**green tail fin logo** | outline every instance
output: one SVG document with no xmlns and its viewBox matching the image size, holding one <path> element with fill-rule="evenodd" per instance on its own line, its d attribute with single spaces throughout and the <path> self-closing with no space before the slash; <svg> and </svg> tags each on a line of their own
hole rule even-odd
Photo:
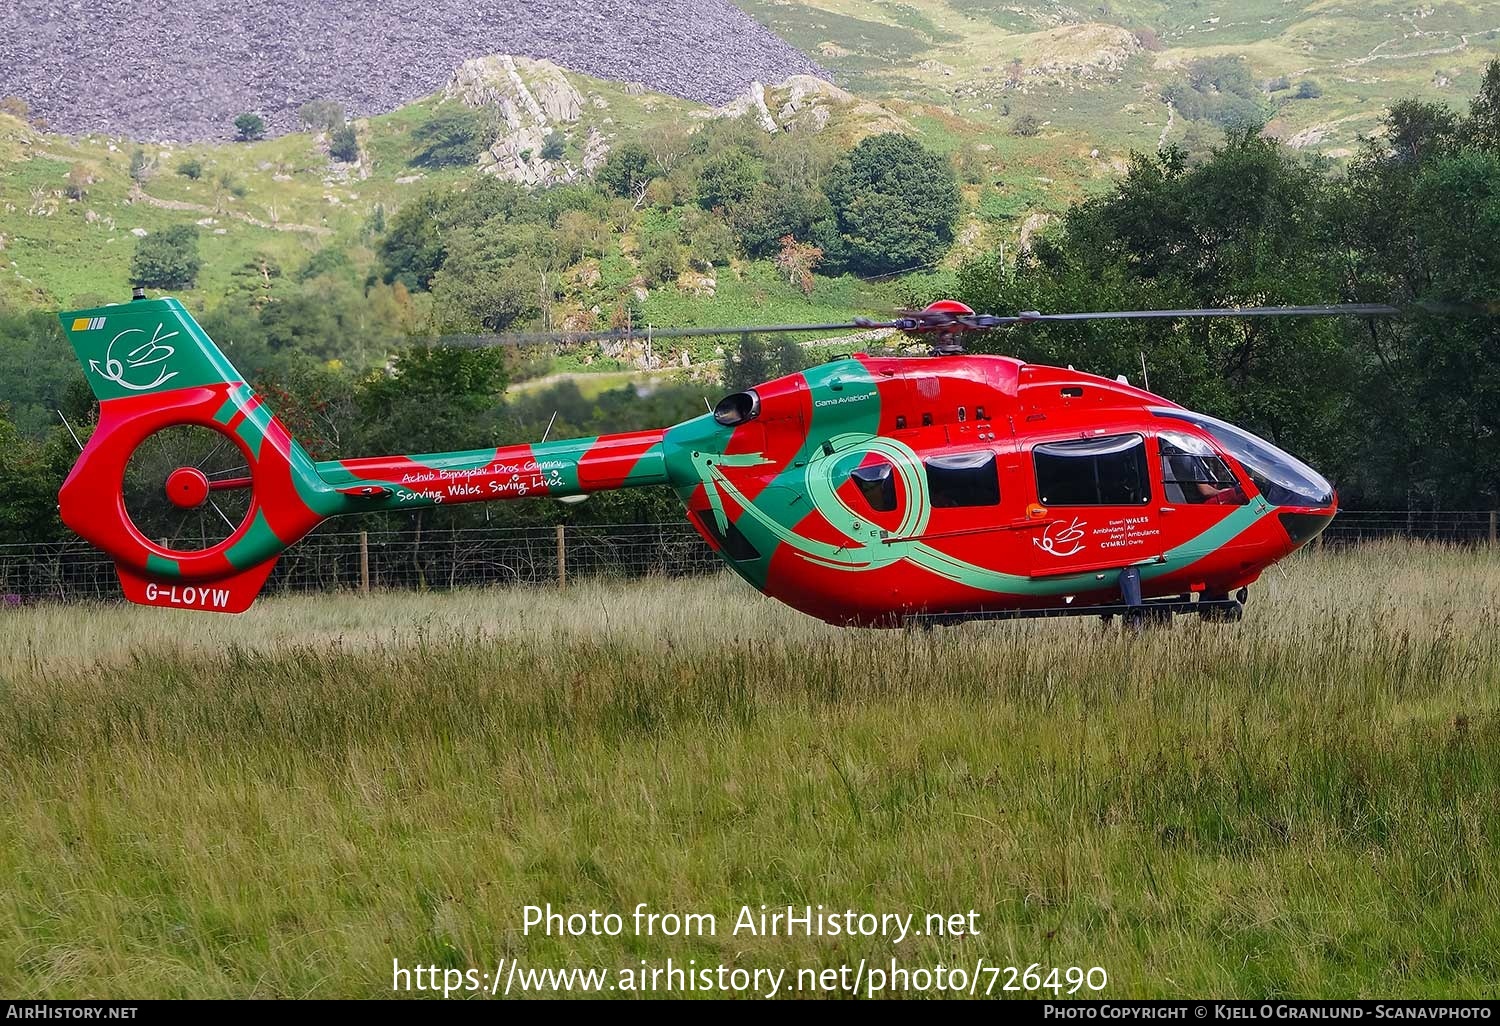
<svg viewBox="0 0 1500 1026">
<path fill-rule="evenodd" d="M 104 400 L 194 386 L 235 382 L 241 380 L 222 354 L 176 299 L 166 298 L 61 314 L 60 320 L 81 364 L 85 367 L 90 385 L 97 399 Z"/>
</svg>

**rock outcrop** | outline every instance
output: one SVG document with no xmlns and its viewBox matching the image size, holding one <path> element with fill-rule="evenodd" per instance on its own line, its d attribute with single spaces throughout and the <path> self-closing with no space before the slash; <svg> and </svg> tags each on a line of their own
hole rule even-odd
<svg viewBox="0 0 1500 1026">
<path fill-rule="evenodd" d="M 739 117 L 750 115 L 768 132 L 785 131 L 822 131 L 837 113 L 843 113 L 867 132 L 910 131 L 911 127 L 905 120 L 878 104 L 862 100 L 834 84 L 812 75 L 794 75 L 769 88 L 757 81 L 731 102 L 717 108 L 713 114 L 718 117 Z"/>
<path fill-rule="evenodd" d="M 577 165 L 565 157 L 573 125 L 581 119 L 584 99 L 560 68 L 551 62 L 517 59 L 507 55 L 493 55 L 466 61 L 453 74 L 443 91 L 443 97 L 475 108 L 488 107 L 498 112 L 502 131 L 480 159 L 481 170 L 530 187 L 574 180 L 601 161 L 608 148 L 595 129 L 590 129 L 582 148 L 585 159 Z"/>
</svg>

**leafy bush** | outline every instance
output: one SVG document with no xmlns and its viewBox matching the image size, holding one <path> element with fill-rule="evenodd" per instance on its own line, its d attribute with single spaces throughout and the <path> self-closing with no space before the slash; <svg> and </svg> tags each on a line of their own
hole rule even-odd
<svg viewBox="0 0 1500 1026">
<path fill-rule="evenodd" d="M 546 138 L 540 151 L 541 158 L 548 161 L 557 161 L 562 159 L 566 151 L 566 141 L 560 132 L 552 132 Z"/>
<path fill-rule="evenodd" d="M 1012 124 L 1010 134 L 1021 137 L 1034 137 L 1040 132 L 1040 120 L 1033 115 L 1028 113 L 1018 116 Z"/>
<path fill-rule="evenodd" d="M 747 200 L 757 183 L 763 179 L 765 171 L 763 164 L 746 152 L 739 150 L 729 150 L 712 155 L 704 164 L 699 174 L 698 191 L 698 203 L 705 209 L 728 208 Z"/>
<path fill-rule="evenodd" d="M 655 285 L 665 285 L 676 279 L 681 261 L 681 248 L 675 235 L 665 235 L 647 245 L 640 261 L 642 275 L 648 283 Z"/>
<path fill-rule="evenodd" d="M 1295 95 L 1299 99 L 1312 99 L 1320 97 L 1323 93 L 1322 87 L 1315 81 L 1310 79 L 1304 79 L 1299 84 Z"/>
<path fill-rule="evenodd" d="M 176 173 L 184 177 L 195 181 L 200 179 L 204 170 L 202 162 L 195 158 L 186 158 L 176 166 Z"/>
<path fill-rule="evenodd" d="M 263 138 L 266 128 L 264 119 L 256 113 L 247 112 L 239 115 L 233 120 L 237 140 L 246 142 L 253 141 Z"/>
<path fill-rule="evenodd" d="M 359 157 L 359 145 L 356 131 L 352 125 L 343 125 L 334 130 L 330 138 L 329 147 L 330 157 L 337 161 L 348 163 L 356 162 Z"/>
<path fill-rule="evenodd" d="M 192 287 L 201 265 L 198 249 L 198 229 L 192 225 L 176 225 L 138 240 L 131 264 L 130 275 L 134 284 L 151 288 L 176 289 Z"/>
<path fill-rule="evenodd" d="M 1186 79 L 1172 84 L 1163 90 L 1162 99 L 1176 108 L 1179 113 L 1188 120 L 1206 120 L 1228 131 L 1234 131 L 1260 127 L 1265 122 L 1265 112 L 1261 104 L 1261 95 L 1252 78 L 1248 64 L 1241 57 L 1221 56 L 1196 60 L 1189 66 Z"/>
</svg>

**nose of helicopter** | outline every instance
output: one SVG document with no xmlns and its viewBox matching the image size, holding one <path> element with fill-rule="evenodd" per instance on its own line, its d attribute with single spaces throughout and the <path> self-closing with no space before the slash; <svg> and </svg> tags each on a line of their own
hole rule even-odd
<svg viewBox="0 0 1500 1026">
<path fill-rule="evenodd" d="M 1338 497 L 1336 491 L 1330 491 L 1327 505 L 1318 507 L 1296 507 L 1284 508 L 1278 512 L 1278 518 L 1290 541 L 1293 549 L 1300 548 L 1319 536 L 1329 525 L 1338 511 Z"/>
</svg>

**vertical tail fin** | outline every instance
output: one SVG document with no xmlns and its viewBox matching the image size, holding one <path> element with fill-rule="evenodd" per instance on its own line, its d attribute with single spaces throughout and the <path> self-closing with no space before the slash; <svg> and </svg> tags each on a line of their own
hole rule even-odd
<svg viewBox="0 0 1500 1026">
<path fill-rule="evenodd" d="M 60 319 L 94 393 L 101 402 L 204 385 L 237 383 L 243 380 L 211 340 L 176 299 L 165 298 L 60 314 Z"/>
</svg>

